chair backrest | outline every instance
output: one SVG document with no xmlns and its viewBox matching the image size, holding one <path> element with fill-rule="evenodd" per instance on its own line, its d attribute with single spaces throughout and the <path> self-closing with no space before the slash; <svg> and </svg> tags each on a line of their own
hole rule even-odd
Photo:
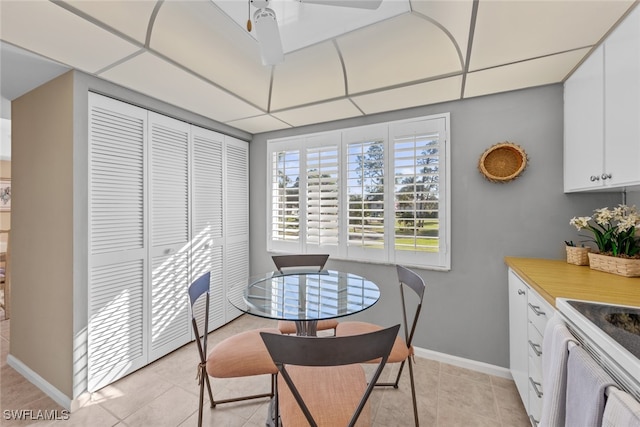
<svg viewBox="0 0 640 427">
<path fill-rule="evenodd" d="M 294 365 L 312 367 L 321 367 L 349 365 L 368 362 L 374 360 L 379 360 L 379 365 L 369 382 L 363 395 L 350 421 L 349 426 L 355 425 L 387 361 L 400 327 L 399 324 L 391 327 L 366 334 L 336 337 L 313 337 L 289 335 L 279 335 L 261 332 L 261 335 L 266 347 L 284 380 L 290 389 L 300 408 L 311 425 L 316 425 L 315 421 L 292 379 L 286 370 L 286 365 Z"/>
<path fill-rule="evenodd" d="M 207 348 L 207 341 L 209 317 L 209 309 L 210 297 L 209 293 L 210 287 L 210 271 L 197 278 L 189 287 L 188 292 L 191 310 L 192 325 L 202 363 L 206 362 Z M 205 301 L 204 318 L 202 323 L 203 327 L 201 332 L 198 326 L 198 320 L 196 317 L 195 305 L 198 300 L 204 293 L 206 300 Z"/>
<path fill-rule="evenodd" d="M 405 341 L 408 347 L 412 346 L 412 341 L 422 307 L 425 290 L 426 286 L 423 280 L 418 274 L 407 268 L 399 265 L 397 265 L 397 274 L 399 282 L 403 313 L 403 323 L 405 334 Z M 416 294 L 418 300 L 416 308 L 414 312 L 410 328 L 408 322 L 407 303 L 404 288 L 406 287 L 410 289 Z"/>
<path fill-rule="evenodd" d="M 298 254 L 294 255 L 274 255 L 272 258 L 277 270 L 282 273 L 284 268 L 315 267 L 314 271 L 321 271 L 324 267 L 329 257 L 329 254 Z"/>
</svg>

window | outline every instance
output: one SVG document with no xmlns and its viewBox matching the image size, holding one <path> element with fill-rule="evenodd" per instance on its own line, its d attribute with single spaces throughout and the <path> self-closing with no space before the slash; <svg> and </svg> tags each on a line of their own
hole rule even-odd
<svg viewBox="0 0 640 427">
<path fill-rule="evenodd" d="M 268 180 L 271 196 L 267 246 L 268 251 L 298 253 L 328 253 L 335 258 L 367 262 L 396 263 L 418 267 L 448 270 L 450 266 L 449 164 L 448 157 L 449 133 L 449 114 L 440 115 L 268 141 L 269 176 Z"/>
</svg>

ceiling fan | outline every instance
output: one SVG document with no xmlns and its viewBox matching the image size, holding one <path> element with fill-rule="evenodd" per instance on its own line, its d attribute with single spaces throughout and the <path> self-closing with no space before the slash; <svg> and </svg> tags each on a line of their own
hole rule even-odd
<svg viewBox="0 0 640 427">
<path fill-rule="evenodd" d="M 263 65 L 274 65 L 284 61 L 284 56 L 281 39 L 275 12 L 269 6 L 270 0 L 249 0 L 250 4 L 254 6 L 256 10 L 253 15 L 253 19 L 256 32 L 256 37 L 260 47 Z M 374 10 L 378 8 L 383 0 L 296 0 L 302 3 L 355 8 Z M 252 31 L 252 23 L 250 18 L 247 22 L 247 30 Z"/>
</svg>

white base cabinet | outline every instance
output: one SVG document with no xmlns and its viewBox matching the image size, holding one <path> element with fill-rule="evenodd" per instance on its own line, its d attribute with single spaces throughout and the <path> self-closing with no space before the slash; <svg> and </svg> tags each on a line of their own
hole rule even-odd
<svg viewBox="0 0 640 427">
<path fill-rule="evenodd" d="M 544 389 L 542 378 L 542 339 L 547 321 L 555 314 L 555 309 L 521 279 L 513 270 L 509 269 L 508 276 L 509 295 L 510 349 L 510 370 L 532 425 L 536 427 L 540 419 Z"/>
</svg>

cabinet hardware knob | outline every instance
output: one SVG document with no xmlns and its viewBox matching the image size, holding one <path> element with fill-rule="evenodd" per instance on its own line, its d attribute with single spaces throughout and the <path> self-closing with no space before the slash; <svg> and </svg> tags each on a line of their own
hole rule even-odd
<svg viewBox="0 0 640 427">
<path fill-rule="evenodd" d="M 611 179 L 612 175 L 611 174 L 607 174 L 603 173 L 602 176 L 601 176 L 603 180 L 610 179 Z"/>
<path fill-rule="evenodd" d="M 595 175 L 592 175 L 590 178 L 591 183 L 592 182 L 601 180 L 600 179 L 600 177 Z"/>
<path fill-rule="evenodd" d="M 520 289 L 519 288 L 517 292 L 519 296 L 520 295 L 525 295 L 526 292 L 524 290 Z"/>
<path fill-rule="evenodd" d="M 545 315 L 545 312 L 541 310 L 539 306 L 535 306 L 530 303 L 528 305 L 537 316 L 541 316 Z"/>
<path fill-rule="evenodd" d="M 175 250 L 170 248 L 171 249 L 167 249 L 163 252 L 167 255 L 172 254 L 174 251 L 175 253 Z"/>
<path fill-rule="evenodd" d="M 529 376 L 529 380 L 538 398 L 542 398 L 543 394 L 538 388 L 538 386 L 541 386 L 541 384 L 535 381 L 530 377 Z"/>
</svg>

